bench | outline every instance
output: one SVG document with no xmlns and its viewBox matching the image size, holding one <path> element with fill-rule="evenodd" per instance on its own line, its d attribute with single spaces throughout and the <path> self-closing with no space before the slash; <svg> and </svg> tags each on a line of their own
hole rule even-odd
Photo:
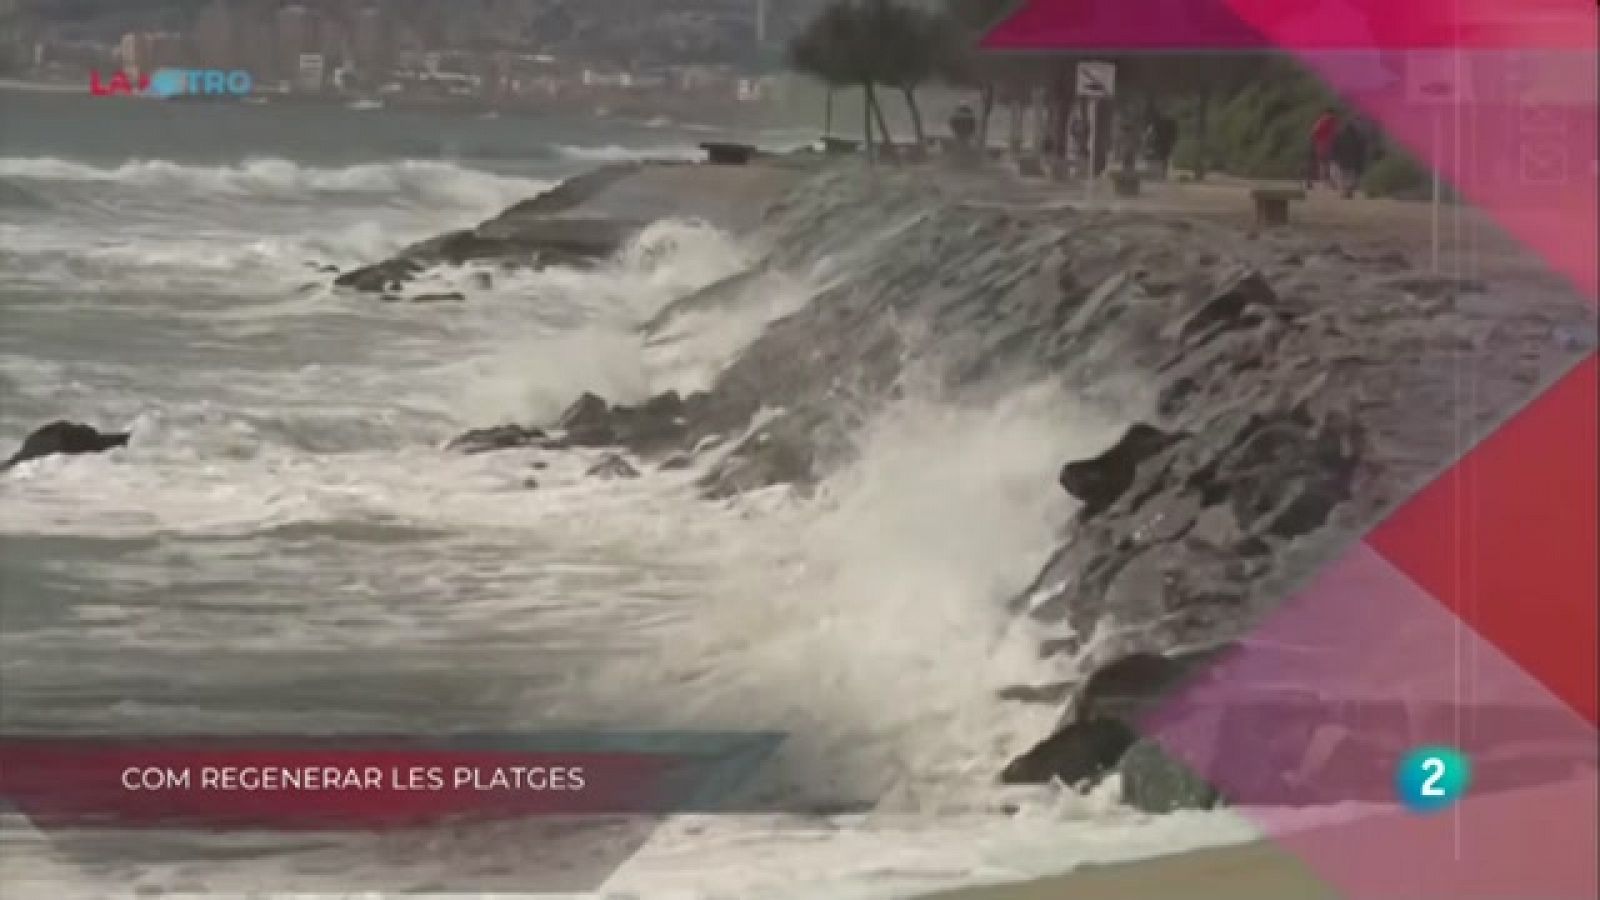
<svg viewBox="0 0 1600 900">
<path fill-rule="evenodd" d="M 756 153 L 756 148 L 752 145 L 716 142 L 706 142 L 699 146 L 708 153 L 708 162 L 714 165 L 746 165 Z"/>
<path fill-rule="evenodd" d="M 861 142 L 857 140 L 851 140 L 834 137 L 826 137 L 822 139 L 824 154 L 832 156 L 852 155 L 860 152 Z"/>
<path fill-rule="evenodd" d="M 1257 226 L 1276 226 L 1287 225 L 1289 221 L 1289 202 L 1304 200 L 1306 195 L 1302 189 L 1278 188 L 1258 188 L 1250 191 L 1255 210 Z"/>
</svg>

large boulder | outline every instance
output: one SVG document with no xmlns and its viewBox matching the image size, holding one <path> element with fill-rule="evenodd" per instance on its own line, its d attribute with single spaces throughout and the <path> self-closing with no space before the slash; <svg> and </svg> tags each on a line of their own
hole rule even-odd
<svg viewBox="0 0 1600 900">
<path fill-rule="evenodd" d="M 1142 738 L 1128 748 L 1117 765 L 1121 778 L 1121 795 L 1123 803 L 1144 812 L 1159 814 L 1188 809 L 1211 809 L 1221 804 L 1221 796 L 1214 787 L 1168 754 L 1158 742 Z"/>
<path fill-rule="evenodd" d="M 1147 713 L 1161 700 L 1231 648 L 1224 646 L 1168 655 L 1135 653 L 1117 659 L 1095 670 L 1077 689 L 1062 725 L 1055 733 L 1009 764 L 1001 778 L 1008 783 L 1043 783 L 1055 781 L 1070 785 L 1093 785 L 1114 769 L 1139 737 L 1135 729 Z"/>
<path fill-rule="evenodd" d="M 421 262 L 402 256 L 348 272 L 335 279 L 335 286 L 371 293 L 379 293 L 395 290 L 426 268 Z"/>
<path fill-rule="evenodd" d="M 514 424 L 470 431 L 451 441 L 446 448 L 450 451 L 473 455 L 532 446 L 544 445 L 549 440 L 543 431 Z"/>
<path fill-rule="evenodd" d="M 738 445 L 700 480 L 700 487 L 712 499 L 723 499 L 781 484 L 807 485 L 814 479 L 816 471 L 816 451 L 813 435 L 803 420 L 793 417 L 783 417 L 755 431 Z"/>
<path fill-rule="evenodd" d="M 587 477 L 610 481 L 617 480 L 633 480 L 641 477 L 639 471 L 623 457 L 615 453 L 604 456 L 587 471 Z"/>
<path fill-rule="evenodd" d="M 687 437 L 689 407 L 677 392 L 671 391 L 656 396 L 637 406 L 613 406 L 597 395 L 587 392 L 571 405 L 558 422 L 570 447 L 625 447 L 642 457 L 674 452 L 682 447 Z"/>
<path fill-rule="evenodd" d="M 35 431 L 26 438 L 20 448 L 0 467 L 0 472 L 26 461 L 56 455 L 77 455 L 98 453 L 128 445 L 132 435 L 125 433 L 103 433 L 88 425 L 63 420 L 51 423 Z"/>
<path fill-rule="evenodd" d="M 1115 768 L 1128 749 L 1138 740 L 1138 735 L 1126 722 L 1113 718 L 1091 717 L 1074 721 L 1009 764 L 1001 774 L 1002 782 L 1008 784 L 1045 784 L 1055 781 L 1073 787 L 1087 787 L 1098 783 Z"/>
<path fill-rule="evenodd" d="M 1094 516 L 1110 508 L 1133 484 L 1140 465 L 1182 439 L 1182 435 L 1173 435 L 1143 423 L 1133 424 L 1115 445 L 1096 458 L 1070 463 L 1061 472 L 1060 483 L 1065 490 L 1083 503 L 1082 514 L 1086 517 Z"/>
<path fill-rule="evenodd" d="M 592 393 L 585 393 L 576 400 L 559 419 L 558 425 L 565 434 L 566 443 L 573 446 L 601 447 L 615 444 L 617 437 L 610 406 L 604 399 Z"/>
</svg>

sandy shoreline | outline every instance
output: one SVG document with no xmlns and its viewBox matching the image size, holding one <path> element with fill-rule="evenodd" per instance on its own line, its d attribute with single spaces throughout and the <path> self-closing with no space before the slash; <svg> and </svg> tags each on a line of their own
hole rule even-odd
<svg viewBox="0 0 1600 900">
<path fill-rule="evenodd" d="M 928 896 L 925 900 L 1116 900 L 1155 900 L 1162 897 L 1195 900 L 1321 900 L 1338 896 L 1313 876 L 1304 865 L 1287 852 L 1266 841 L 1197 851 L 1168 857 L 1112 865 L 1090 866 L 1063 876 L 1026 882 L 964 889 Z"/>
</svg>

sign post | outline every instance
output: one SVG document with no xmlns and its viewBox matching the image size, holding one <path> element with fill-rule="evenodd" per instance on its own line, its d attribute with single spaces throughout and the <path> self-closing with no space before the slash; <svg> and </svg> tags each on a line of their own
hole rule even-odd
<svg viewBox="0 0 1600 900">
<path fill-rule="evenodd" d="M 1431 171 L 1431 255 L 1432 271 L 1437 274 L 1441 269 L 1441 225 L 1442 183 L 1440 171 L 1444 155 L 1443 144 L 1443 119 L 1446 106 L 1461 104 L 1469 99 L 1470 80 L 1462 77 L 1462 61 L 1454 51 L 1414 51 L 1407 56 L 1406 73 L 1407 95 L 1410 102 L 1432 107 L 1432 131 L 1429 166 Z"/>
<path fill-rule="evenodd" d="M 1092 202 L 1096 191 L 1098 167 L 1098 122 L 1100 102 L 1115 95 L 1116 77 L 1116 65 L 1108 61 L 1079 62 L 1077 69 L 1076 92 L 1078 96 L 1088 99 L 1088 125 L 1087 196 Z"/>
</svg>

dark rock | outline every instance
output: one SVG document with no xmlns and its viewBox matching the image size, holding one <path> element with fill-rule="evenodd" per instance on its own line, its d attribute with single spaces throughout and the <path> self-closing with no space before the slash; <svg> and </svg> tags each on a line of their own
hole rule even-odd
<svg viewBox="0 0 1600 900">
<path fill-rule="evenodd" d="M 632 480 L 640 477 L 639 471 L 622 456 L 615 454 L 608 454 L 588 470 L 587 476 L 604 480 Z"/>
<path fill-rule="evenodd" d="M 1074 711 L 1076 717 L 1107 716 L 1132 720 L 1151 701 L 1163 695 L 1188 670 L 1181 662 L 1160 654 L 1136 653 L 1118 659 L 1096 670 L 1084 684 L 1078 694 Z"/>
<path fill-rule="evenodd" d="M 686 432 L 685 403 L 674 390 L 652 398 L 639 407 L 613 407 L 612 415 L 619 443 L 641 454 L 652 454 L 681 444 Z"/>
<path fill-rule="evenodd" d="M 713 165 L 734 165 L 739 166 L 746 165 L 756 153 L 756 148 L 751 145 L 723 142 L 705 142 L 700 145 L 707 153 L 707 161 Z"/>
<path fill-rule="evenodd" d="M 472 278 L 472 282 L 474 286 L 480 290 L 489 290 L 493 288 L 494 282 L 492 274 L 488 272 L 474 272 Z"/>
<path fill-rule="evenodd" d="M 700 480 L 701 487 L 712 499 L 721 499 L 781 484 L 808 484 L 814 476 L 815 453 L 810 436 L 802 423 L 784 418 L 757 431 L 741 443 Z"/>
<path fill-rule="evenodd" d="M 1204 343 L 1224 332 L 1251 328 L 1260 324 L 1276 313 L 1278 297 L 1259 272 L 1250 271 L 1237 276 L 1185 320 L 1179 331 L 1180 342 L 1185 345 Z"/>
<path fill-rule="evenodd" d="M 585 393 L 569 407 L 559 420 L 559 426 L 566 434 L 567 443 L 573 446 L 597 447 L 611 445 L 616 442 L 617 436 L 610 407 L 604 399 L 592 393 Z"/>
<path fill-rule="evenodd" d="M 77 455 L 98 453 L 128 445 L 131 435 L 127 433 L 103 433 L 90 426 L 62 420 L 51 423 L 30 434 L 12 457 L 0 466 L 0 472 L 24 462 L 54 455 Z"/>
<path fill-rule="evenodd" d="M 585 447 L 623 446 L 642 456 L 650 456 L 680 447 L 687 435 L 686 404 L 676 392 L 666 392 L 634 407 L 609 405 L 603 398 L 587 393 L 574 402 L 560 419 L 560 427 L 567 433 L 567 445 Z"/>
<path fill-rule="evenodd" d="M 1486 283 L 1476 279 L 1430 275 L 1417 275 L 1400 277 L 1387 280 L 1382 283 L 1384 287 L 1401 290 L 1419 297 L 1431 299 L 1469 293 L 1484 293 L 1487 289 Z"/>
<path fill-rule="evenodd" d="M 411 298 L 410 303 L 417 304 L 458 303 L 464 303 L 467 298 L 459 292 L 451 292 L 447 293 L 433 293 L 417 295 Z"/>
<path fill-rule="evenodd" d="M 666 459 L 658 467 L 660 471 L 683 471 L 691 469 L 696 461 L 692 453 L 680 453 Z"/>
<path fill-rule="evenodd" d="M 1172 435 L 1143 423 L 1135 423 L 1112 448 L 1094 459 L 1070 463 L 1062 471 L 1059 482 L 1065 490 L 1084 504 L 1082 514 L 1086 517 L 1097 515 L 1110 507 L 1132 486 L 1139 466 L 1147 460 L 1183 439 L 1182 435 Z"/>
<path fill-rule="evenodd" d="M 1056 779 L 1068 785 L 1093 784 L 1118 764 L 1123 754 L 1139 737 L 1134 729 L 1148 710 L 1201 668 L 1210 665 L 1232 649 L 1231 644 L 1197 651 L 1168 655 L 1138 653 L 1125 656 L 1097 669 L 1078 689 L 1062 728 L 1009 765 L 1001 777 L 1008 783 L 1041 783 Z"/>
<path fill-rule="evenodd" d="M 527 477 L 522 483 L 522 487 L 527 490 L 537 490 L 541 486 L 537 479 L 533 477 Z"/>
<path fill-rule="evenodd" d="M 542 445 L 547 441 L 547 436 L 542 430 L 512 424 L 471 431 L 451 441 L 447 446 L 447 450 L 472 455 Z"/>
<path fill-rule="evenodd" d="M 1117 766 L 1121 779 L 1122 800 L 1125 804 L 1146 813 L 1163 814 L 1183 810 L 1206 810 L 1215 808 L 1222 801 L 1217 790 L 1181 763 L 1173 759 L 1157 742 L 1142 738 L 1128 748 Z"/>
<path fill-rule="evenodd" d="M 376 293 L 398 289 L 403 283 L 422 271 L 426 267 L 417 261 L 403 257 L 398 257 L 373 265 L 353 270 L 336 278 L 334 284 L 339 287 L 349 288 L 364 292 Z"/>
<path fill-rule="evenodd" d="M 1403 253 L 1399 251 L 1388 251 L 1375 257 L 1370 261 L 1376 266 L 1387 271 L 1398 271 L 1410 269 L 1412 264 L 1409 258 Z"/>
<path fill-rule="evenodd" d="M 1006 701 L 1034 705 L 1058 705 L 1066 701 L 1075 686 L 1071 681 L 1044 685 L 1018 685 L 1005 688 L 998 692 L 998 698 Z"/>
<path fill-rule="evenodd" d="M 1074 722 L 1011 763 L 1002 772 L 1001 781 L 1006 784 L 1044 784 L 1056 781 L 1075 787 L 1095 785 L 1114 768 L 1126 752 L 1139 739 L 1137 734 L 1128 724 L 1116 719 L 1092 718 Z"/>
</svg>

